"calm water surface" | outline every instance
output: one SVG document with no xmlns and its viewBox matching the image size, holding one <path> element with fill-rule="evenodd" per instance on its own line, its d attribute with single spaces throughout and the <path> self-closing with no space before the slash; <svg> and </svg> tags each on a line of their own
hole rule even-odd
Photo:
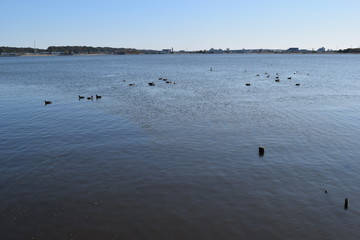
<svg viewBox="0 0 360 240">
<path fill-rule="evenodd" d="M 107 56 L 32 57 L 0 58 L 0 239 L 223 239 L 360 239 L 360 166 L 359 162 L 360 122 L 360 55 L 235 55 L 175 55 Z M 96 94 L 104 96 L 97 100 L 78 99 L 78 95 L 91 96 Z M 257 146 L 265 146 L 265 156 L 259 158 Z M 344 210 L 344 198 L 350 198 L 349 208 Z M 163 77 L 177 84 L 168 84 L 157 78 Z M 43 100 L 50 100 L 54 103 L 46 106 Z M 277 72 L 281 82 L 274 82 Z M 157 86 L 150 87 L 147 83 L 153 81 Z"/>
</svg>

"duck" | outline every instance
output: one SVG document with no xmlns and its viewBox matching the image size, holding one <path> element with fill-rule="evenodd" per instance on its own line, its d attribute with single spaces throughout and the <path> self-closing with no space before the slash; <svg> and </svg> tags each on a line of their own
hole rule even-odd
<svg viewBox="0 0 360 240">
<path fill-rule="evenodd" d="M 98 99 L 102 98 L 102 96 L 96 95 L 96 99 Z"/>
<path fill-rule="evenodd" d="M 244 84 L 247 86 L 251 86 L 251 84 L 249 83 Z"/>
<path fill-rule="evenodd" d="M 89 97 L 87 97 L 87 100 L 93 100 L 93 96 L 92 95 Z"/>
<path fill-rule="evenodd" d="M 129 86 L 135 86 L 135 84 L 134 83 L 130 83 Z"/>
<path fill-rule="evenodd" d="M 148 85 L 151 86 L 155 86 L 155 83 L 153 82 L 149 82 Z"/>
<path fill-rule="evenodd" d="M 289 77 L 286 79 L 290 80 L 293 78 Z"/>
<path fill-rule="evenodd" d="M 280 82 L 280 79 L 275 79 L 275 82 Z"/>
<path fill-rule="evenodd" d="M 80 99 L 84 99 L 86 97 L 82 96 L 79 95 L 78 98 Z"/>
<path fill-rule="evenodd" d="M 300 83 L 296 83 L 295 86 L 300 86 Z"/>
<path fill-rule="evenodd" d="M 45 100 L 45 105 L 52 104 L 52 102 L 50 101 Z"/>
</svg>

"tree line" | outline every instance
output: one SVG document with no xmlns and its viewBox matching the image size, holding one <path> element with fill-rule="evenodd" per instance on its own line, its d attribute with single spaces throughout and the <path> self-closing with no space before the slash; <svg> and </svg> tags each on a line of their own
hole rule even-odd
<svg viewBox="0 0 360 240">
<path fill-rule="evenodd" d="M 2 46 L 4 47 L 0 47 L 0 54 L 6 53 L 23 54 L 36 54 L 34 53 L 44 54 L 48 53 L 50 54 L 54 53 L 58 53 L 66 55 L 79 54 L 154 54 L 159 53 L 159 51 L 153 50 L 141 50 L 130 48 L 121 48 L 101 47 L 79 46 L 51 46 L 46 49 L 22 48 L 10 47 L 6 47 Z"/>
<path fill-rule="evenodd" d="M 337 51 L 340 53 L 360 53 L 360 48 L 349 48 L 347 49 Z"/>
</svg>

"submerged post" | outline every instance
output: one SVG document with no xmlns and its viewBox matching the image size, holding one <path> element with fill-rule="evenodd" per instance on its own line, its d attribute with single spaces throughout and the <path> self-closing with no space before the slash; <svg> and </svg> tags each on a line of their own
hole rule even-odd
<svg viewBox="0 0 360 240">
<path fill-rule="evenodd" d="M 348 198 L 345 198 L 344 209 L 348 209 L 349 198 L 348 200 Z"/>
<path fill-rule="evenodd" d="M 265 148 L 261 146 L 259 148 L 259 156 L 263 156 L 265 151 Z"/>
</svg>

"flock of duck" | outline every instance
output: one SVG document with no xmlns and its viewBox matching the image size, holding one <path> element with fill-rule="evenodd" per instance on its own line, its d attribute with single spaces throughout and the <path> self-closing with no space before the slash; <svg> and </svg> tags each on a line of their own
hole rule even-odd
<svg viewBox="0 0 360 240">
<path fill-rule="evenodd" d="M 89 100 L 93 100 L 93 95 L 92 95 L 88 97 L 86 97 L 88 101 Z M 84 99 L 86 98 L 84 97 L 86 96 L 83 96 L 79 95 L 78 98 L 79 100 Z M 95 94 L 95 99 L 99 99 L 103 97 L 102 96 L 96 95 Z"/>
<path fill-rule="evenodd" d="M 176 82 L 171 81 L 166 78 L 160 77 L 158 80 L 164 81 L 165 83 L 170 84 L 176 84 Z M 154 86 L 156 85 L 155 82 L 148 82 L 149 87 L 150 86 Z M 132 86 L 131 87 L 135 86 L 135 83 L 129 83 L 128 86 Z M 123 82 L 126 82 L 126 80 L 123 80 Z"/>
<path fill-rule="evenodd" d="M 275 82 L 280 82 L 280 80 L 279 73 L 276 73 Z M 269 75 L 266 71 L 265 74 L 268 79 L 269 77 L 270 79 L 270 73 Z M 251 83 L 246 83 L 245 86 L 251 86 Z M 300 83 L 295 83 L 295 86 L 300 86 Z M 292 77 L 287 77 L 288 80 L 292 80 Z M 260 74 L 255 75 L 258 77 L 260 77 Z M 294 72 L 295 75 L 297 72 Z M 307 75 L 309 75 L 308 73 Z"/>
<path fill-rule="evenodd" d="M 94 96 L 92 95 L 88 97 L 83 96 L 79 95 L 78 96 L 79 101 L 82 99 L 92 100 L 94 99 Z M 45 105 L 52 104 L 52 101 L 46 100 L 45 101 Z M 102 98 L 103 97 L 99 95 L 95 95 L 95 99 L 97 100 Z"/>
<path fill-rule="evenodd" d="M 175 84 L 177 83 L 172 81 L 165 78 L 161 77 L 157 80 L 163 81 L 168 84 Z M 83 96 L 79 95 L 78 97 L 79 101 L 82 99 L 93 100 L 94 98 L 94 96 L 92 95 L 88 97 Z M 280 82 L 280 78 L 279 73 L 276 73 L 275 82 Z M 155 82 L 148 82 L 148 86 L 154 86 L 156 85 Z M 95 95 L 95 99 L 97 100 L 102 98 L 103 97 L 99 95 Z M 52 104 L 52 102 L 47 100 L 45 100 L 45 105 Z M 265 76 L 268 78 L 270 78 L 271 77 L 269 73 L 265 72 Z M 135 83 L 130 83 L 127 85 L 131 87 L 135 86 Z M 251 83 L 245 83 L 245 86 L 251 86 Z M 295 86 L 300 86 L 300 83 L 295 83 Z M 290 80 L 293 78 L 291 77 L 287 77 L 288 80 Z M 255 76 L 260 77 L 260 73 Z M 212 67 L 211 66 L 210 71 L 213 71 Z M 295 75 L 298 72 L 294 72 Z M 126 82 L 126 80 L 123 80 L 123 82 Z M 308 73 L 307 75 L 309 75 Z"/>
<path fill-rule="evenodd" d="M 79 102 L 82 99 L 93 100 L 95 98 L 97 100 L 102 98 L 103 97 L 99 95 L 95 95 L 95 97 L 92 95 L 87 97 L 80 95 L 78 96 Z M 167 78 L 160 77 L 159 80 L 163 81 L 168 84 L 176 84 L 176 83 L 172 81 L 167 79 Z M 148 86 L 154 86 L 156 85 L 155 82 L 148 82 Z M 46 100 L 45 101 L 45 105 L 52 104 L 52 101 Z M 129 83 L 128 86 L 132 86 L 131 87 L 135 86 L 135 83 Z M 123 80 L 123 82 L 126 82 L 126 80 Z"/>
</svg>

